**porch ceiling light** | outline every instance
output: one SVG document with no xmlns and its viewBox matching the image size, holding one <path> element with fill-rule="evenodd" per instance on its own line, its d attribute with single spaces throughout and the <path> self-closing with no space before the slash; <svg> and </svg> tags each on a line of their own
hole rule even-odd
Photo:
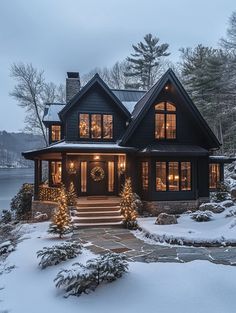
<svg viewBox="0 0 236 313">
<path fill-rule="evenodd" d="M 99 155 L 95 155 L 94 158 L 94 160 L 99 160 L 100 158 L 100 156 Z"/>
</svg>

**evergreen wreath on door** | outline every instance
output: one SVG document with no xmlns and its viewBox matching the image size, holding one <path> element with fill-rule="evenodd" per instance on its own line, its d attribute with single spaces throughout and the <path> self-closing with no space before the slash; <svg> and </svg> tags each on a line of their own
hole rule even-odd
<svg viewBox="0 0 236 313">
<path fill-rule="evenodd" d="M 103 168 L 102 168 L 98 166 L 97 166 L 93 168 L 92 169 L 90 174 L 93 180 L 97 182 L 98 182 L 104 179 L 105 175 Z"/>
</svg>

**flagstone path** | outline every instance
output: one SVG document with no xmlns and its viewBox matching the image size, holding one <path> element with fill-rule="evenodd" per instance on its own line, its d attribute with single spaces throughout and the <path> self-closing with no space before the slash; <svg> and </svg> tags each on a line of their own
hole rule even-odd
<svg viewBox="0 0 236 313">
<path fill-rule="evenodd" d="M 135 237 L 131 231 L 121 228 L 108 228 L 92 228 L 76 229 L 72 238 L 74 240 L 79 240 L 91 251 L 96 254 L 101 254 L 110 251 L 125 254 L 130 261 L 137 261 L 149 263 L 150 262 L 174 262 L 181 263 L 196 260 L 207 260 L 214 263 L 229 265 L 236 265 L 236 247 L 214 247 L 210 248 L 200 247 L 191 247 L 150 244 L 143 241 Z"/>
</svg>

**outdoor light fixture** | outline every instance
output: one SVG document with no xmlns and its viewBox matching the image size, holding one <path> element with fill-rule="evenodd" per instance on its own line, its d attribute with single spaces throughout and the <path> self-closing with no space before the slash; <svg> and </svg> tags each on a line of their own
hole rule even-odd
<svg viewBox="0 0 236 313">
<path fill-rule="evenodd" d="M 169 86 L 167 84 L 165 87 L 165 90 L 169 90 Z"/>
<path fill-rule="evenodd" d="M 94 160 L 100 160 L 100 156 L 99 155 L 95 155 L 94 158 Z"/>
<path fill-rule="evenodd" d="M 70 161 L 69 164 L 68 169 L 68 173 L 73 174 L 77 173 L 76 172 L 75 165 L 73 161 Z"/>
</svg>

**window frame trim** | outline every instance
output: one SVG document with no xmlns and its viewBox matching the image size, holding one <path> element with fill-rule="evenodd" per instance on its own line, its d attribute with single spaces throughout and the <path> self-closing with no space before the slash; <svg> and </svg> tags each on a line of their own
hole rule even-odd
<svg viewBox="0 0 236 313">
<path fill-rule="evenodd" d="M 107 141 L 114 141 L 114 113 L 107 112 L 103 112 L 89 111 L 79 111 L 78 114 L 78 127 L 78 137 L 80 141 L 96 141 L 100 142 Z M 101 115 L 101 138 L 92 138 L 91 129 L 91 123 L 92 115 Z M 80 115 L 82 114 L 88 114 L 89 118 L 89 137 L 87 138 L 80 137 L 80 127 L 79 129 L 80 121 Z M 111 115 L 112 117 L 112 138 L 104 138 L 103 123 L 103 116 L 106 115 Z"/>
<path fill-rule="evenodd" d="M 154 189 L 155 187 L 155 192 L 160 193 L 167 193 L 188 192 L 192 192 L 193 190 L 193 162 L 190 160 L 180 160 L 182 161 L 176 160 L 167 160 L 169 161 L 161 160 L 155 160 L 155 184 Z M 156 180 L 157 176 L 156 169 L 156 163 L 158 162 L 162 162 L 166 163 L 166 190 L 157 190 L 156 185 Z M 179 190 L 169 190 L 169 178 L 168 180 L 169 172 L 169 163 L 172 162 L 177 162 L 178 164 L 178 170 L 179 180 L 178 184 L 179 186 Z M 183 162 L 189 162 L 190 164 L 190 177 L 191 175 L 190 183 L 190 187 L 192 187 L 188 190 L 182 190 L 181 187 L 181 163 L 185 163 Z"/>
</svg>

